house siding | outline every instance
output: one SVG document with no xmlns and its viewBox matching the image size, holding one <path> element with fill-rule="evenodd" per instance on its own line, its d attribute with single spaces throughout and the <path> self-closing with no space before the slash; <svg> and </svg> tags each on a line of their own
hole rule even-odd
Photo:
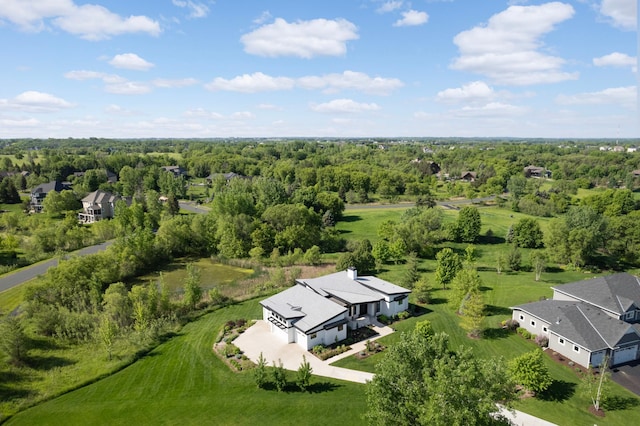
<svg viewBox="0 0 640 426">
<path fill-rule="evenodd" d="M 542 320 L 523 311 L 517 310 L 512 311 L 512 318 L 519 323 L 519 326 L 525 329 L 530 333 L 534 335 L 543 335 L 548 337 L 549 333 L 548 329 L 550 325 L 549 323 Z M 547 327 L 547 332 L 544 331 L 544 327 Z M 536 324 L 534 325 L 532 324 L 532 320 Z"/>
<path fill-rule="evenodd" d="M 591 357 L 591 352 L 587 349 L 578 345 L 571 341 L 551 331 L 549 337 L 549 349 L 558 353 L 578 364 L 584 367 L 588 367 Z M 574 346 L 578 346 L 579 352 L 574 351 Z M 560 343 L 560 339 L 564 339 L 564 344 Z"/>
<path fill-rule="evenodd" d="M 403 311 L 408 310 L 408 297 L 406 297 L 399 302 L 393 300 L 393 296 L 387 296 L 380 304 L 380 314 L 390 317 L 392 317 Z"/>
</svg>

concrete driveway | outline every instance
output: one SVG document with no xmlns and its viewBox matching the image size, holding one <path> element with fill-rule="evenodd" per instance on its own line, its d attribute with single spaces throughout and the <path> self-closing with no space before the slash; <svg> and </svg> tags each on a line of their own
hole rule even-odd
<svg viewBox="0 0 640 426">
<path fill-rule="evenodd" d="M 351 345 L 352 349 L 325 361 L 319 359 L 295 343 L 287 343 L 278 336 L 270 332 L 269 326 L 264 320 L 259 320 L 232 342 L 242 350 L 247 357 L 256 363 L 261 352 L 269 365 L 280 360 L 285 369 L 295 371 L 299 368 L 304 355 L 312 367 L 314 375 L 361 383 L 365 383 L 373 378 L 374 374 L 332 366 L 329 364 L 354 354 L 364 349 L 366 342 L 361 342 Z M 394 332 L 390 327 L 373 327 L 379 333 L 371 341 Z"/>
</svg>

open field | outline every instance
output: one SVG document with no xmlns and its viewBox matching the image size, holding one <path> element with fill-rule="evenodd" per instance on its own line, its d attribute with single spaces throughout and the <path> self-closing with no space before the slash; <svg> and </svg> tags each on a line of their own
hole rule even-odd
<svg viewBox="0 0 640 426">
<path fill-rule="evenodd" d="M 365 410 L 364 385 L 313 377 L 311 393 L 300 393 L 292 386 L 284 392 L 257 389 L 250 371 L 233 373 L 211 352 L 214 338 L 227 319 L 254 318 L 260 316 L 260 305 L 254 300 L 219 310 L 185 326 L 178 335 L 157 348 L 136 363 L 105 379 L 22 412 L 8 421 L 8 425 L 33 425 L 37 424 L 58 425 L 116 424 L 247 425 L 299 425 L 303 415 L 305 425 L 348 424 L 365 424 L 360 416 Z M 288 373 L 288 382 L 294 382 L 294 373 Z"/>
</svg>

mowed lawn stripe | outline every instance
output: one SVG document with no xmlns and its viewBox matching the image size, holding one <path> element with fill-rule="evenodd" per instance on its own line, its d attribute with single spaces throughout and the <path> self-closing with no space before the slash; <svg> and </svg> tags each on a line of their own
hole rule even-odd
<svg viewBox="0 0 640 426">
<path fill-rule="evenodd" d="M 255 300 L 218 310 L 186 325 L 179 335 L 166 342 L 134 364 L 113 375 L 93 384 L 27 410 L 10 419 L 7 424 L 16 425 L 112 425 L 151 424 L 282 425 L 299 425 L 303 414 L 305 424 L 364 424 L 361 416 L 366 406 L 363 385 L 315 377 L 311 380 L 315 386 L 312 393 L 301 393 L 294 388 L 295 372 L 288 373 L 290 385 L 287 392 L 257 389 L 250 371 L 234 374 L 212 353 L 212 345 L 218 332 L 227 320 L 259 318 L 261 311 L 260 306 Z"/>
</svg>

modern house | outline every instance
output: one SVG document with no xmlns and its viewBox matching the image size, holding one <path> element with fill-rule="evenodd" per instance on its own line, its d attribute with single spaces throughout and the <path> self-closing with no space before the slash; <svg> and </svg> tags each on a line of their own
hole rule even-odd
<svg viewBox="0 0 640 426">
<path fill-rule="evenodd" d="M 525 304 L 513 307 L 512 318 L 532 334 L 548 336 L 549 348 L 583 366 L 599 366 L 606 354 L 609 358 L 610 365 L 616 365 L 640 359 L 640 279 L 625 272 L 554 287 L 554 299 Z"/>
<path fill-rule="evenodd" d="M 89 194 L 81 200 L 83 207 L 83 212 L 78 214 L 79 221 L 83 223 L 93 223 L 103 219 L 113 218 L 115 213 L 115 205 L 120 200 L 124 200 L 129 206 L 131 203 L 130 199 L 115 195 L 101 190 L 97 190 Z"/>
<path fill-rule="evenodd" d="M 374 323 L 377 315 L 393 316 L 408 309 L 408 300 L 409 290 L 372 276 L 358 277 L 356 269 L 351 268 L 347 270 L 312 279 L 298 279 L 295 286 L 260 302 L 263 307 L 263 319 L 270 324 L 271 332 L 280 336 L 288 343 L 296 343 L 308 350 L 319 344 L 328 345 L 345 339 L 347 335 L 346 327 L 354 329 Z"/>
<path fill-rule="evenodd" d="M 30 202 L 30 207 L 32 212 L 38 213 L 43 211 L 43 201 L 49 193 L 53 191 L 60 192 L 64 190 L 70 190 L 71 188 L 69 184 L 58 181 L 53 181 L 41 184 L 32 189 L 31 193 Z"/>
</svg>

